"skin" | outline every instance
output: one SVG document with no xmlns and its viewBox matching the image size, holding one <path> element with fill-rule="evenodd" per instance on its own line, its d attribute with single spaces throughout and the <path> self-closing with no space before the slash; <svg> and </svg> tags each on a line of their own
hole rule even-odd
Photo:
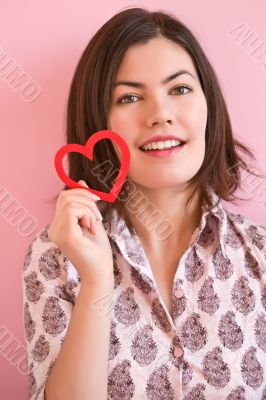
<svg viewBox="0 0 266 400">
<path fill-rule="evenodd" d="M 161 240 L 128 210 L 133 225 L 147 252 L 160 259 L 169 253 L 169 248 L 175 249 L 178 242 L 180 250 L 185 248 L 201 218 L 201 205 L 198 191 L 188 209 L 184 206 L 193 188 L 188 183 L 198 171 L 203 163 L 205 151 L 205 134 L 207 119 L 207 103 L 197 73 L 190 56 L 181 46 L 163 37 L 151 39 L 148 43 L 134 45 L 127 50 L 117 72 L 116 81 L 125 80 L 144 83 L 146 88 L 137 88 L 124 85 L 116 87 L 113 92 L 112 102 L 108 118 L 108 128 L 123 137 L 130 150 L 131 160 L 128 177 L 141 192 L 145 194 L 150 200 L 175 227 L 173 232 L 166 240 Z M 138 149 L 143 141 L 157 134 L 168 134 L 174 134 L 186 142 L 184 148 L 173 156 L 166 158 L 152 158 Z M 182 69 L 188 70 L 193 76 L 186 74 L 181 75 L 163 85 L 161 80 Z M 117 104 L 118 99 L 126 95 L 130 96 L 123 99 L 121 104 Z M 121 156 L 119 148 L 113 143 L 120 160 Z M 189 89 L 180 86 L 187 85 Z"/>
</svg>

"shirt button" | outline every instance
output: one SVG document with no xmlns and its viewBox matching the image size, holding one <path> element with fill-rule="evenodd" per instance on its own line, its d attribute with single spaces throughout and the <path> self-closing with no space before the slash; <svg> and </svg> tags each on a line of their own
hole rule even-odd
<svg viewBox="0 0 266 400">
<path fill-rule="evenodd" d="M 174 355 L 177 357 L 181 357 L 183 354 L 183 349 L 180 347 L 176 347 L 174 351 Z"/>
<path fill-rule="evenodd" d="M 178 299 L 179 298 L 183 297 L 184 293 L 183 289 L 179 288 L 175 290 L 175 295 Z"/>
</svg>

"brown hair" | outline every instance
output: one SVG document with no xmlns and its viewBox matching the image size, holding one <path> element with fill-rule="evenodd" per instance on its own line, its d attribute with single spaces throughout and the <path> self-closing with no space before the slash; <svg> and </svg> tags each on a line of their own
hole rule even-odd
<svg viewBox="0 0 266 400">
<path fill-rule="evenodd" d="M 226 201 L 230 201 L 241 198 L 235 196 L 234 192 L 241 187 L 241 168 L 254 175 L 262 177 L 251 170 L 243 159 L 238 155 L 237 150 L 241 150 L 251 158 L 256 160 L 251 150 L 234 137 L 229 116 L 223 95 L 215 72 L 197 40 L 189 29 L 173 15 L 161 11 L 151 12 L 143 8 L 128 8 L 111 17 L 94 35 L 83 52 L 77 66 L 72 81 L 67 106 L 67 143 L 75 143 L 85 145 L 89 137 L 94 133 L 107 128 L 107 118 L 110 107 L 116 74 L 123 57 L 128 48 L 137 43 L 145 43 L 154 38 L 161 36 L 169 39 L 183 47 L 191 57 L 197 72 L 207 102 L 208 112 L 206 131 L 206 147 L 205 156 L 202 166 L 190 182 L 197 186 L 190 197 L 189 202 L 197 189 L 200 188 L 201 200 L 208 210 L 211 205 L 207 190 L 209 186 L 213 189 L 218 196 Z M 120 163 L 110 139 L 103 139 L 94 146 L 93 162 L 78 153 L 68 153 L 69 172 L 68 176 L 75 181 L 83 179 L 91 189 L 109 193 L 120 168 Z M 101 201 L 97 203 L 103 216 L 103 221 L 110 219 L 112 209 L 116 209 L 119 217 L 123 217 L 131 234 L 135 233 L 126 210 L 124 203 L 130 196 L 129 192 L 130 182 L 127 177 L 116 200 L 112 203 Z M 114 167 L 115 173 L 109 174 L 106 168 L 106 160 Z M 66 184 L 63 189 L 70 189 Z"/>
</svg>

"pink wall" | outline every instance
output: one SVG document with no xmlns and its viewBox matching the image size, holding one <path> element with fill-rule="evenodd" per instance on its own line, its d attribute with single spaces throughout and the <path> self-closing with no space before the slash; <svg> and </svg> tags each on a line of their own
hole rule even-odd
<svg viewBox="0 0 266 400">
<path fill-rule="evenodd" d="M 1 139 L 0 200 L 5 193 L 15 200 L 25 216 L 29 215 L 33 230 L 18 228 L 1 209 L 0 217 L 2 278 L 0 282 L 0 398 L 10 400 L 27 399 L 27 379 L 23 372 L 23 365 L 12 361 L 2 346 L 4 332 L 8 332 L 17 344 L 24 345 L 22 314 L 21 271 L 27 245 L 33 237 L 53 217 L 53 208 L 45 202 L 63 187 L 55 172 L 53 162 L 55 151 L 64 144 L 64 123 L 66 99 L 72 74 L 81 53 L 94 32 L 115 13 L 128 6 L 144 6 L 151 10 L 161 9 L 173 13 L 187 24 L 195 33 L 217 71 L 227 102 L 235 134 L 253 149 L 257 160 L 254 167 L 261 172 L 266 172 L 265 146 L 266 140 L 265 106 L 266 102 L 266 4 L 264 0 L 237 0 L 220 3 L 209 0 L 194 1 L 162 0 L 136 2 L 98 0 L 97 4 L 82 0 L 76 1 L 38 2 L 29 0 L 25 2 L 1 2 L 0 9 L 0 103 Z M 253 183 L 246 177 L 243 191 L 239 194 L 251 200 L 245 204 L 237 206 L 227 205 L 229 209 L 236 210 L 266 226 L 266 183 L 258 178 Z M 4 77 L 3 63 L 1 59 L 4 53 L 15 65 L 28 75 L 28 87 L 23 90 L 16 89 L 9 79 Z M 246 34 L 250 33 L 250 40 L 245 43 L 237 41 L 233 31 L 242 24 Z"/>
</svg>

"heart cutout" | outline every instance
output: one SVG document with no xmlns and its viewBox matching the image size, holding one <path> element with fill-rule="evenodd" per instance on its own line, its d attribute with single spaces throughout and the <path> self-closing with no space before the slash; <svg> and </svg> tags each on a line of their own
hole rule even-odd
<svg viewBox="0 0 266 400">
<path fill-rule="evenodd" d="M 126 143 L 122 137 L 116 133 L 109 130 L 103 130 L 95 133 L 89 138 L 85 146 L 77 144 L 69 144 L 65 145 L 58 150 L 55 156 L 54 162 L 56 170 L 58 175 L 64 183 L 68 186 L 72 188 L 81 188 L 86 189 L 92 193 L 96 194 L 98 196 L 103 200 L 113 203 L 121 190 L 123 184 L 126 178 L 128 171 L 130 163 L 130 152 L 128 147 Z M 95 143 L 103 139 L 110 139 L 114 141 L 119 147 L 122 153 L 120 170 L 117 177 L 112 189 L 111 189 L 110 193 L 106 193 L 87 188 L 79 184 L 67 176 L 64 170 L 62 163 L 63 157 L 68 153 L 73 152 L 77 152 L 85 156 L 91 160 L 93 160 L 93 151 Z"/>
</svg>

